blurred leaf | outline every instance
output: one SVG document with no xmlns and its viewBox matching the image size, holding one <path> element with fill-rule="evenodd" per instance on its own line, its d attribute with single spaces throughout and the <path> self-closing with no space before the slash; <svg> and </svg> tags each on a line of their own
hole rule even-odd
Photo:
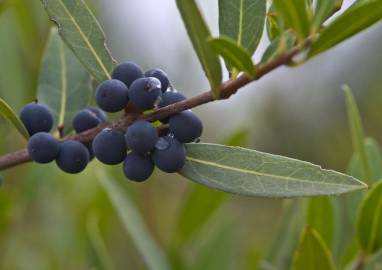
<svg viewBox="0 0 382 270">
<path fill-rule="evenodd" d="M 325 242 L 328 247 L 331 248 L 333 243 L 334 230 L 335 226 L 333 205 L 330 197 L 317 197 L 315 198 L 310 198 L 308 204 L 307 209 L 307 213 L 306 222 L 309 227 L 311 227 L 317 231 Z"/>
<path fill-rule="evenodd" d="M 17 114 L 14 111 L 1 97 L 0 99 L 0 114 L 3 118 L 7 120 L 16 127 L 16 128 L 22 136 L 28 140 L 29 136 L 28 132 L 24 125 Z"/>
<path fill-rule="evenodd" d="M 276 58 L 287 50 L 292 48 L 294 45 L 296 40 L 295 36 L 290 32 L 288 31 L 283 33 L 272 41 L 264 53 L 261 60 L 261 63 L 266 63 Z"/>
<path fill-rule="evenodd" d="M 228 36 L 240 47 L 246 48 L 251 56 L 253 55 L 260 41 L 263 31 L 266 12 L 266 0 L 219 0 L 219 29 L 220 35 Z"/>
<path fill-rule="evenodd" d="M 245 146 L 248 142 L 250 134 L 249 130 L 245 128 L 243 128 L 235 131 L 229 136 L 224 140 L 224 144 L 230 146 Z"/>
<path fill-rule="evenodd" d="M 87 221 L 87 232 L 88 236 L 93 248 L 97 255 L 100 263 L 102 265 L 102 269 L 106 270 L 110 270 L 114 269 L 113 263 L 103 239 L 99 228 L 99 222 L 98 218 L 99 217 L 94 214 L 92 214 L 88 216 Z"/>
<path fill-rule="evenodd" d="M 83 67 L 74 55 L 61 40 L 57 32 L 56 28 L 52 28 L 45 53 L 43 59 L 41 67 L 38 90 L 38 101 L 49 106 L 53 113 L 55 123 L 57 127 L 64 126 L 64 135 L 72 130 L 72 120 L 76 112 L 86 106 L 90 101 L 92 93 L 90 87 L 90 77 L 88 73 Z"/>
<path fill-rule="evenodd" d="M 222 72 L 220 63 L 219 58 L 215 53 L 208 41 L 211 35 L 207 25 L 206 24 L 198 7 L 194 0 L 176 0 L 177 5 L 181 15 L 189 36 L 207 77 L 211 85 L 212 91 L 215 97 L 219 97 L 218 88 L 222 80 Z"/>
<path fill-rule="evenodd" d="M 330 170 L 325 170 L 318 166 L 310 163 L 289 158 L 260 152 L 248 149 L 237 147 L 231 147 L 214 144 L 195 143 L 186 145 L 187 154 L 186 163 L 180 172 L 184 176 L 194 181 L 216 189 L 228 192 L 251 196 L 272 197 L 288 197 L 309 196 L 337 194 L 365 188 L 366 186 L 361 182 L 349 176 Z"/>
<path fill-rule="evenodd" d="M 91 10 L 89 8 L 83 0 L 41 0 L 48 14 L 50 19 L 56 23 L 59 29 L 59 33 L 65 42 L 85 67 L 98 83 L 111 78 L 110 74 L 115 64 L 108 50 L 105 45 L 105 37 L 103 31 Z"/>
<path fill-rule="evenodd" d="M 291 0 L 287 1 L 283 0 L 274 0 L 273 3 L 276 9 L 280 14 L 283 18 L 285 23 L 286 28 L 295 30 L 299 37 L 301 39 L 309 35 L 310 22 L 310 18 L 309 18 L 307 5 L 305 0 Z"/>
<path fill-rule="evenodd" d="M 335 268 L 334 263 L 329 250 L 322 238 L 317 231 L 311 228 L 308 228 L 304 231 L 300 245 L 294 256 L 293 261 L 292 270 L 334 270 Z"/>
<path fill-rule="evenodd" d="M 374 182 L 376 182 L 381 179 L 382 179 L 382 154 L 380 146 L 376 140 L 370 137 L 367 137 L 364 142 L 366 150 L 366 153 L 370 162 L 370 167 L 372 178 L 370 179 Z"/>
<path fill-rule="evenodd" d="M 224 59 L 229 66 L 235 69 L 240 72 L 241 71 L 245 72 L 249 76 L 253 78 L 256 76 L 256 70 L 250 55 L 247 50 L 236 43 L 230 38 L 222 36 L 221 37 L 208 40 L 211 46 L 212 46 L 216 53 L 220 54 Z"/>
<path fill-rule="evenodd" d="M 367 28 L 377 22 L 382 18 L 382 4 L 381 0 L 370 0 L 361 2 L 348 9 L 334 20 L 331 24 L 322 31 L 318 38 L 313 44 L 309 53 L 309 57 L 314 56 L 333 47 L 339 43 Z"/>
<path fill-rule="evenodd" d="M 359 157 L 362 165 L 362 179 L 368 183 L 371 181 L 371 174 L 369 162 L 364 143 L 364 134 L 362 122 L 360 114 L 356 103 L 353 94 L 348 86 L 343 86 L 344 91 L 345 93 L 347 109 L 347 114 L 351 133 L 353 148 Z"/>
<path fill-rule="evenodd" d="M 303 224 L 302 220 L 301 209 L 301 205 L 299 200 L 293 200 L 289 201 L 285 201 L 285 208 L 280 219 L 281 223 L 278 225 L 278 229 L 271 242 L 271 244 L 264 261 L 262 265 L 272 264 L 272 268 L 279 270 L 283 269 L 287 269 L 287 265 L 289 267 L 293 253 L 298 243 L 298 238 Z M 260 269 L 267 269 L 265 266 Z"/>
<path fill-rule="evenodd" d="M 364 199 L 361 204 L 357 221 L 357 230 L 359 242 L 363 250 L 369 254 L 371 254 L 381 248 L 382 244 L 382 236 L 381 232 L 382 224 L 382 180 L 372 188 Z"/>
<path fill-rule="evenodd" d="M 336 0 L 317 0 L 315 8 L 315 11 L 313 19 L 312 26 L 313 32 L 315 32 L 319 29 L 322 24 L 328 17 L 334 9 L 336 4 Z"/>
<path fill-rule="evenodd" d="M 279 36 L 282 31 L 280 24 L 280 19 L 278 14 L 273 4 L 272 4 L 269 9 L 266 15 L 266 25 L 267 35 L 269 40 L 272 41 L 278 36 Z"/>
<path fill-rule="evenodd" d="M 382 269 L 382 250 L 381 250 L 375 254 L 374 255 L 367 258 L 364 268 L 364 270 L 378 270 Z"/>
<path fill-rule="evenodd" d="M 2 186 L 3 182 L 4 181 L 2 176 L 0 174 L 0 188 Z"/>
<path fill-rule="evenodd" d="M 126 231 L 130 236 L 139 252 L 143 258 L 148 269 L 162 270 L 166 269 L 170 269 L 169 265 L 162 251 L 152 238 L 139 212 L 134 205 L 122 191 L 122 187 L 103 170 L 99 169 L 97 172 L 97 177 L 104 189 L 122 222 Z"/>
<path fill-rule="evenodd" d="M 225 200 L 225 194 L 220 192 L 214 191 L 198 185 L 193 185 L 191 189 L 184 200 L 178 214 L 177 223 L 173 234 L 174 239 L 176 246 L 187 241 L 204 226 L 219 207 L 220 207 Z"/>
</svg>

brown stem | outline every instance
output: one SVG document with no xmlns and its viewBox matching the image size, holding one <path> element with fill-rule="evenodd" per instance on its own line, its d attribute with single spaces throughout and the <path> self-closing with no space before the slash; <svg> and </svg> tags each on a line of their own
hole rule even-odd
<svg viewBox="0 0 382 270">
<path fill-rule="evenodd" d="M 109 127 L 125 131 L 130 124 L 140 117 L 141 119 L 152 122 L 154 121 L 163 119 L 169 116 L 187 109 L 190 109 L 210 102 L 215 101 L 210 90 L 198 95 L 156 110 L 153 112 L 142 116 L 133 108 L 127 107 L 125 111 L 129 113 L 116 122 L 111 124 L 103 124 L 79 134 L 67 136 L 59 141 L 62 141 L 71 139 L 83 142 L 90 142 L 104 127 Z M 301 45 L 293 48 L 280 55 L 273 60 L 265 64 L 259 64 L 256 69 L 256 78 L 251 78 L 244 74 L 241 75 L 235 79 L 223 82 L 219 88 L 220 95 L 219 99 L 227 99 L 238 91 L 242 87 L 251 82 L 260 78 L 271 71 L 280 66 L 289 63 L 295 55 L 305 48 L 309 46 L 311 42 L 310 37 Z M 18 151 L 0 156 L 0 170 L 10 168 L 21 164 L 30 161 L 27 151 L 24 149 Z"/>
<path fill-rule="evenodd" d="M 363 270 L 365 266 L 366 260 L 367 257 L 365 252 L 363 251 L 361 251 L 358 256 L 354 269 L 355 270 Z"/>
</svg>

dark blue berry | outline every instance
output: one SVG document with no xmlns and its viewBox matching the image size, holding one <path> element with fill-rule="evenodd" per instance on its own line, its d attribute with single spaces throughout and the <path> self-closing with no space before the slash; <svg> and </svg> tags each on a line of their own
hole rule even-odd
<svg viewBox="0 0 382 270">
<path fill-rule="evenodd" d="M 142 69 L 136 64 L 132 62 L 125 62 L 120 64 L 116 67 L 112 73 L 112 78 L 115 79 L 122 81 L 127 87 L 131 87 L 130 86 L 136 79 L 144 77 Z"/>
<path fill-rule="evenodd" d="M 165 172 L 170 173 L 175 172 L 179 170 L 184 166 L 185 162 L 185 149 L 182 143 L 181 143 L 176 139 L 170 136 L 164 136 L 159 139 L 153 151 L 151 156 L 154 163 L 159 169 Z"/>
<path fill-rule="evenodd" d="M 125 159 L 123 167 L 125 176 L 129 179 L 133 181 L 142 182 L 148 179 L 151 175 L 154 169 L 154 164 L 150 157 L 146 155 L 142 155 L 134 152 L 130 152 Z"/>
<path fill-rule="evenodd" d="M 161 108 L 181 101 L 186 99 L 186 97 L 182 94 L 178 92 L 172 91 L 168 91 L 164 93 L 163 92 L 161 102 L 159 103 L 159 107 Z M 163 123 L 168 123 L 169 119 L 169 117 L 159 120 Z"/>
<path fill-rule="evenodd" d="M 168 88 L 170 84 L 167 74 L 162 70 L 160 69 L 153 69 L 146 71 L 144 75 L 147 77 L 154 77 L 158 79 L 161 83 L 162 87 L 161 88 L 162 92 L 165 92 Z"/>
<path fill-rule="evenodd" d="M 52 129 L 53 125 L 53 117 L 51 113 L 46 106 L 36 103 L 30 103 L 23 107 L 20 113 L 20 118 L 23 123 L 31 136 L 38 132 L 48 132 Z"/>
<path fill-rule="evenodd" d="M 59 144 L 55 138 L 46 132 L 38 132 L 32 136 L 29 140 L 27 148 L 30 158 L 34 161 L 38 163 L 48 163 L 52 161 L 57 157 L 59 150 Z"/>
<path fill-rule="evenodd" d="M 91 129 L 97 126 L 101 123 L 101 121 L 98 117 L 92 110 L 85 108 L 76 113 L 72 121 L 72 125 L 75 131 L 78 133 Z"/>
<path fill-rule="evenodd" d="M 127 149 L 125 139 L 123 134 L 118 131 L 114 130 L 110 128 L 104 128 L 101 132 L 97 134 L 93 141 L 93 151 L 96 158 L 103 163 L 110 165 L 121 163 L 125 158 Z"/>
<path fill-rule="evenodd" d="M 134 122 L 131 126 L 129 126 L 125 135 L 127 147 L 132 150 L 138 153 L 143 154 L 151 151 L 154 147 L 158 139 L 157 131 L 155 127 L 150 123 L 146 121 L 139 120 Z"/>
<path fill-rule="evenodd" d="M 83 143 L 84 145 L 87 149 L 89 153 L 89 161 L 93 160 L 94 158 L 94 154 L 92 146 L 92 141 L 85 143 Z"/>
<path fill-rule="evenodd" d="M 202 133 L 203 129 L 203 125 L 201 121 L 196 114 L 189 110 L 187 110 L 174 115 L 170 117 L 169 122 L 169 129 L 179 141 L 184 143 L 191 142 L 200 137 Z"/>
<path fill-rule="evenodd" d="M 142 110 L 146 110 L 154 108 L 155 104 L 160 101 L 162 92 L 161 91 L 161 84 L 158 79 L 151 77 L 146 78 L 140 78 L 133 82 L 129 89 L 129 96 L 131 103 L 135 105 L 138 108 Z"/>
<path fill-rule="evenodd" d="M 101 122 L 104 123 L 102 122 L 107 122 L 108 120 L 107 116 L 104 111 L 103 111 L 100 109 L 96 107 L 87 107 L 86 109 L 90 110 L 91 111 L 96 114 L 96 115 Z"/>
<path fill-rule="evenodd" d="M 89 153 L 86 147 L 81 143 L 77 141 L 73 140 L 68 140 L 60 144 L 59 152 L 57 157 L 56 162 L 59 168 L 65 172 L 74 174 L 83 171 L 86 167 L 89 161 Z"/>
<path fill-rule="evenodd" d="M 111 80 L 107 80 L 98 86 L 96 90 L 96 101 L 98 106 L 102 109 L 107 112 L 116 112 L 121 110 L 127 105 L 129 100 L 128 95 L 128 89 L 126 85 L 122 82 L 118 80 L 113 79 Z"/>
</svg>

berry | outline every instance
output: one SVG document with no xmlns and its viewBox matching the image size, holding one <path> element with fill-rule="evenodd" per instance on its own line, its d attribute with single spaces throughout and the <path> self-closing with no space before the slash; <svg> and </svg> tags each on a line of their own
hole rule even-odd
<svg viewBox="0 0 382 270">
<path fill-rule="evenodd" d="M 91 111 L 95 114 L 96 114 L 97 118 L 103 123 L 103 122 L 107 122 L 108 120 L 106 115 L 105 112 L 100 109 L 96 107 L 87 107 L 86 109 L 90 110 Z"/>
<path fill-rule="evenodd" d="M 98 106 L 102 109 L 107 112 L 116 112 L 121 110 L 127 105 L 129 100 L 128 93 L 128 89 L 124 83 L 118 80 L 113 79 L 111 80 L 107 80 L 102 83 L 97 87 L 96 94 L 96 101 Z"/>
<path fill-rule="evenodd" d="M 141 155 L 137 153 L 133 152 L 130 152 L 127 156 L 124 162 L 123 167 L 124 173 L 127 178 L 133 181 L 142 182 L 149 178 L 151 175 L 154 169 L 154 164 L 152 160 L 151 160 L 149 156 Z"/>
<path fill-rule="evenodd" d="M 146 76 L 144 77 L 154 77 L 158 79 L 161 83 L 162 87 L 161 88 L 162 92 L 165 92 L 168 88 L 170 83 L 167 75 L 163 70 L 159 69 L 153 69 L 146 71 L 144 75 Z"/>
<path fill-rule="evenodd" d="M 133 82 L 129 89 L 129 96 L 131 103 L 141 110 L 145 110 L 154 108 L 155 104 L 160 100 L 162 92 L 161 91 L 161 84 L 158 79 L 151 77 L 146 78 L 140 78 Z"/>
<path fill-rule="evenodd" d="M 122 81 L 127 87 L 131 87 L 130 86 L 136 79 L 144 77 L 143 76 L 143 72 L 141 68 L 136 64 L 132 62 L 125 62 L 120 64 L 116 67 L 112 73 L 112 78 L 115 79 Z"/>
<path fill-rule="evenodd" d="M 162 99 L 160 103 L 159 102 L 159 107 L 164 107 L 174 103 L 176 103 L 186 99 L 186 97 L 182 94 L 179 92 L 172 91 L 168 91 L 162 94 Z"/>
<path fill-rule="evenodd" d="M 155 127 L 150 123 L 146 121 L 139 120 L 136 121 L 128 128 L 125 136 L 126 140 L 127 147 L 132 150 L 138 153 L 143 154 L 151 151 L 154 147 L 158 139 L 157 131 Z"/>
<path fill-rule="evenodd" d="M 93 141 L 93 151 L 96 158 L 103 163 L 110 165 L 121 163 L 125 158 L 127 149 L 125 139 L 123 134 L 110 128 L 104 128 L 101 132 L 97 134 Z"/>
<path fill-rule="evenodd" d="M 188 110 L 174 115 L 170 117 L 169 122 L 169 129 L 179 141 L 184 143 L 191 142 L 200 137 L 202 133 L 203 129 L 203 125 L 200 119 L 192 111 Z"/>
<path fill-rule="evenodd" d="M 44 132 L 38 132 L 32 136 L 29 140 L 27 149 L 29 155 L 32 160 L 38 163 L 48 163 L 54 160 L 57 156 L 59 152 L 59 144 L 55 138 L 48 133 Z"/>
<path fill-rule="evenodd" d="M 89 153 L 89 161 L 93 160 L 94 158 L 94 154 L 92 146 L 92 141 L 85 143 L 83 143 L 84 145 L 87 149 Z"/>
<path fill-rule="evenodd" d="M 53 125 L 53 117 L 48 108 L 43 105 L 36 103 L 30 103 L 23 107 L 20 113 L 20 118 L 23 123 L 31 136 L 38 132 L 48 132 L 52 129 Z"/>
<path fill-rule="evenodd" d="M 176 139 L 170 136 L 164 136 L 159 139 L 151 156 L 154 163 L 159 169 L 165 172 L 170 173 L 175 172 L 179 170 L 184 166 L 185 162 L 185 149 L 182 143 L 181 143 Z"/>
<path fill-rule="evenodd" d="M 78 133 L 91 129 L 97 126 L 101 123 L 101 121 L 98 117 L 92 110 L 85 108 L 76 113 L 76 114 L 73 119 L 72 124 L 74 130 Z"/>
<path fill-rule="evenodd" d="M 89 161 L 89 153 L 86 147 L 81 143 L 77 141 L 73 140 L 67 140 L 61 144 L 58 155 L 56 159 L 56 162 L 59 168 L 65 172 L 74 174 L 83 171 L 86 167 Z"/>
</svg>

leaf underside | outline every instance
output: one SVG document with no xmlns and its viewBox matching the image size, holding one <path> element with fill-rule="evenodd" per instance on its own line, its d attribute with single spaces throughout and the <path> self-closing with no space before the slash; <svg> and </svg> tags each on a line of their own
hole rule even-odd
<svg viewBox="0 0 382 270">
<path fill-rule="evenodd" d="M 26 128 L 22 122 L 19 117 L 13 109 L 1 98 L 0 99 L 0 115 L 14 125 L 19 132 L 23 137 L 27 139 L 29 138 L 29 134 Z"/>
</svg>

